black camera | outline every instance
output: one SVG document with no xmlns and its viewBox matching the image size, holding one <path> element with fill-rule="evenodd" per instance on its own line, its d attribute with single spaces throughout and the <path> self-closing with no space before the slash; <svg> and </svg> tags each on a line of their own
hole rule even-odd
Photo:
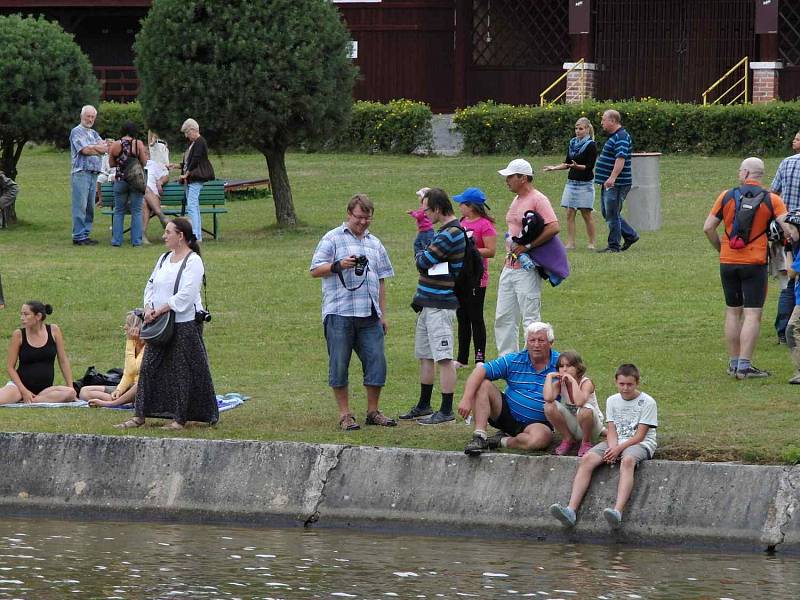
<svg viewBox="0 0 800 600">
<path fill-rule="evenodd" d="M 364 255 L 360 255 L 355 258 L 354 272 L 356 276 L 363 276 L 363 275 L 368 264 L 368 258 Z"/>
<path fill-rule="evenodd" d="M 800 230 L 800 211 L 794 211 L 787 214 L 785 222 L 796 227 Z"/>
<path fill-rule="evenodd" d="M 210 312 L 205 310 L 199 310 L 195 312 L 195 321 L 198 323 L 210 322 L 212 320 L 212 316 Z"/>
</svg>

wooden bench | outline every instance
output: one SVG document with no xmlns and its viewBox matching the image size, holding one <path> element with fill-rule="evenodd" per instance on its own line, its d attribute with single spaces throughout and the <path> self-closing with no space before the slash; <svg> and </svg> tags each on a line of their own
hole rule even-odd
<svg viewBox="0 0 800 600">
<path fill-rule="evenodd" d="M 200 215 L 213 215 L 213 225 L 212 230 L 202 229 L 216 240 L 220 240 L 221 234 L 218 216 L 227 212 L 224 187 L 225 183 L 223 180 L 213 180 L 204 183 L 199 196 Z M 176 182 L 170 182 L 163 186 L 163 193 L 161 197 L 162 214 L 170 216 L 187 216 L 181 209 L 184 208 L 186 187 Z M 101 185 L 101 190 L 103 205 L 102 215 L 113 215 L 114 197 L 112 183 L 108 182 Z"/>
</svg>

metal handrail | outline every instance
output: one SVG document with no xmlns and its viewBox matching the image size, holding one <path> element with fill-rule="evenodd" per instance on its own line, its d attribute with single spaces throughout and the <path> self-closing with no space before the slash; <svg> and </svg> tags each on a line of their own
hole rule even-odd
<svg viewBox="0 0 800 600">
<path fill-rule="evenodd" d="M 713 105 L 721 102 L 724 97 L 738 86 L 743 83 L 743 90 L 725 104 L 730 105 L 743 97 L 744 104 L 749 103 L 749 86 L 748 82 L 749 62 L 749 57 L 745 56 L 738 62 L 713 84 L 706 90 L 702 94 L 704 107 L 708 105 L 708 94 L 718 86 L 740 66 L 744 65 L 744 75 L 730 86 L 727 90 L 718 96 L 711 104 Z"/>
<path fill-rule="evenodd" d="M 564 91 L 548 103 L 545 97 L 547 93 L 557 85 L 573 71 L 580 66 L 581 68 L 581 75 L 579 84 L 581 92 L 581 97 L 585 96 L 585 60 L 582 58 L 566 71 L 540 94 L 540 106 L 551 106 L 567 94 L 568 86 Z"/>
</svg>

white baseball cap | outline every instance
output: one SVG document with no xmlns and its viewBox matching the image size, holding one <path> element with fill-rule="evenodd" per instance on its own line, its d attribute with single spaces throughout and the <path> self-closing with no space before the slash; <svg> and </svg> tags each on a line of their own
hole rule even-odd
<svg viewBox="0 0 800 600">
<path fill-rule="evenodd" d="M 516 174 L 529 176 L 533 176 L 534 171 L 530 163 L 523 159 L 516 159 L 511 161 L 505 169 L 497 171 L 501 176 L 505 177 Z"/>
</svg>

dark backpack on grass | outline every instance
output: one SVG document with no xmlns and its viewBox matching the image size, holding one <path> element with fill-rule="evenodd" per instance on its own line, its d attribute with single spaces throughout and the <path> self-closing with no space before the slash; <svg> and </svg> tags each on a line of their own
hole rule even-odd
<svg viewBox="0 0 800 600">
<path fill-rule="evenodd" d="M 479 287 L 481 279 L 484 273 L 483 258 L 478 250 L 472 237 L 468 235 L 465 229 L 455 225 L 454 227 L 461 230 L 464 235 L 465 241 L 465 248 L 462 268 L 455 278 L 455 293 L 459 301 L 472 295 L 473 290 Z"/>
<path fill-rule="evenodd" d="M 737 250 L 742 249 L 769 231 L 769 222 L 764 230 L 753 235 L 752 228 L 758 209 L 762 203 L 768 207 L 774 219 L 774 214 L 769 191 L 759 186 L 743 185 L 738 188 L 734 188 L 728 191 L 723 199 L 719 215 L 722 215 L 726 204 L 731 201 L 735 202 L 734 220 L 730 232 L 727 232 L 729 247 Z"/>
</svg>

